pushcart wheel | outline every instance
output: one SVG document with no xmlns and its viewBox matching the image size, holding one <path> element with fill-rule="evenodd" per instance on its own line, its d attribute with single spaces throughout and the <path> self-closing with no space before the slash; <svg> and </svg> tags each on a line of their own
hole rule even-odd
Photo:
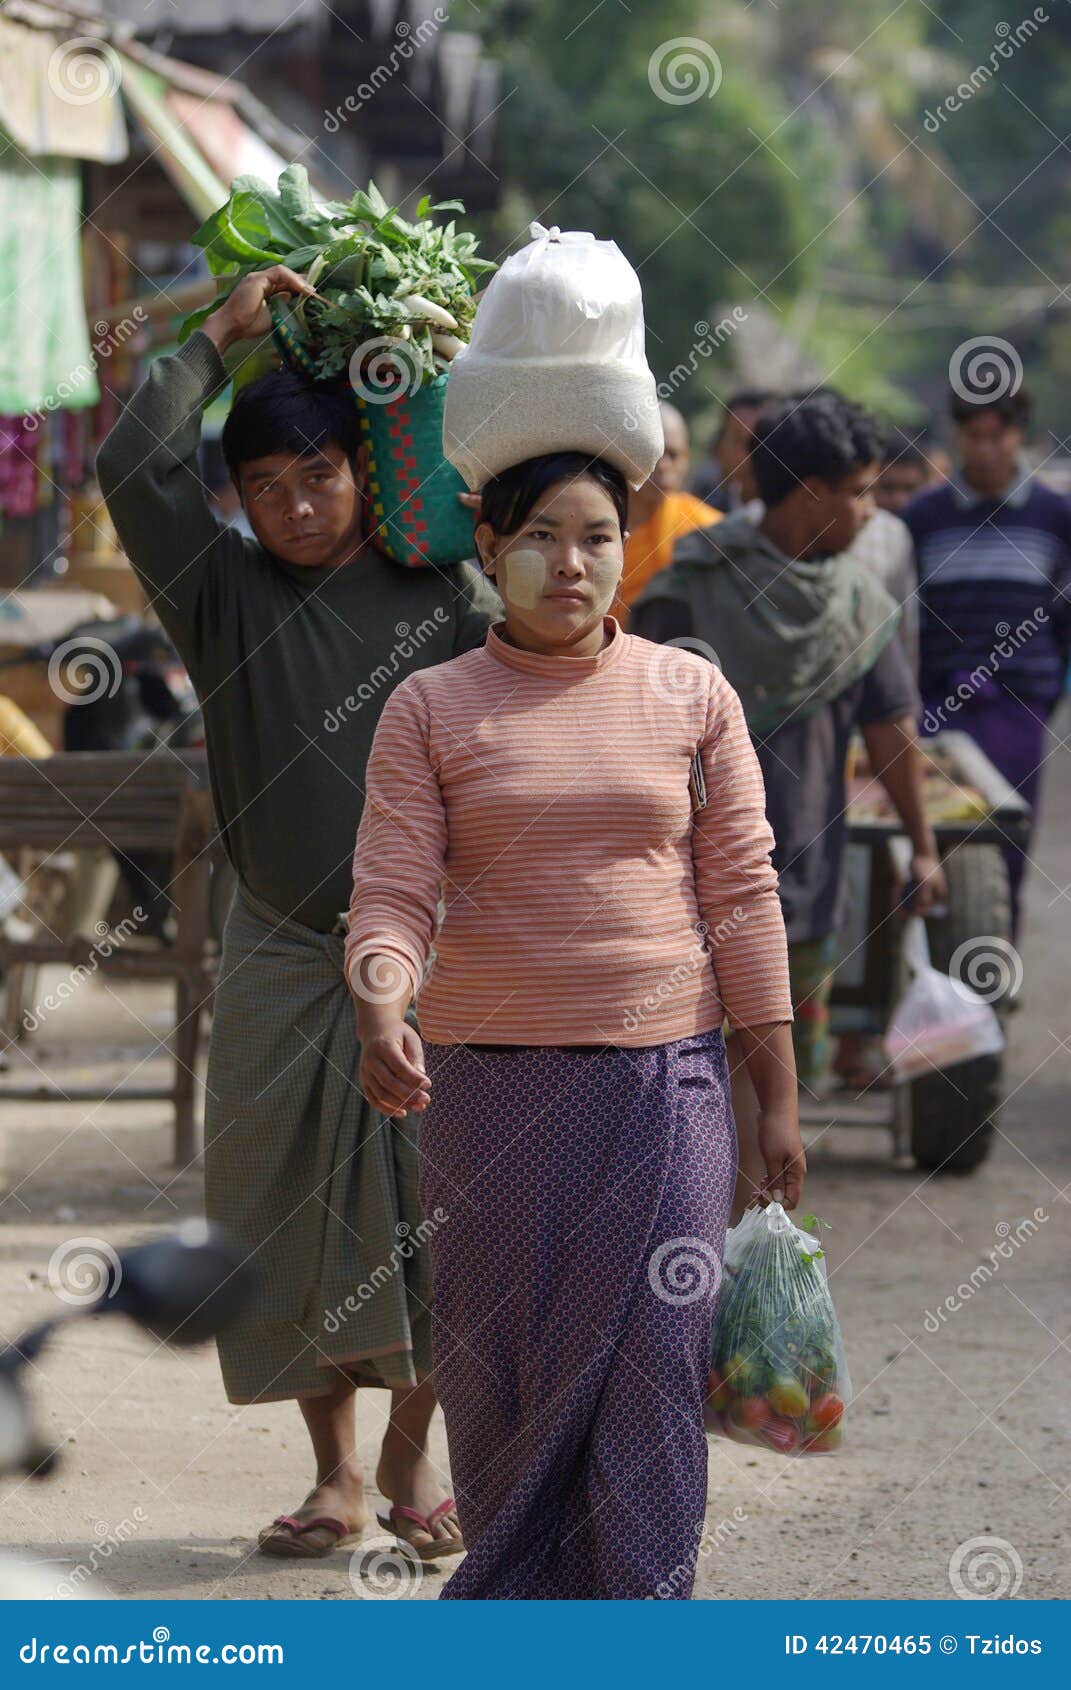
<svg viewBox="0 0 1071 1690">
<path fill-rule="evenodd" d="M 911 1150 L 919 1167 L 928 1171 L 968 1172 L 979 1166 L 989 1152 L 993 1136 L 993 1121 L 1003 1097 L 1003 1055 L 999 1053 L 962 1062 L 946 1072 L 929 1073 L 911 1083 Z M 968 843 L 953 848 L 942 860 L 948 886 L 947 915 L 926 921 L 931 957 L 935 967 L 947 971 L 958 948 L 966 941 L 990 936 L 1007 942 L 1010 937 L 1010 905 L 1006 866 L 999 846 Z M 992 1006 L 1001 1014 L 1000 1001 Z"/>
</svg>

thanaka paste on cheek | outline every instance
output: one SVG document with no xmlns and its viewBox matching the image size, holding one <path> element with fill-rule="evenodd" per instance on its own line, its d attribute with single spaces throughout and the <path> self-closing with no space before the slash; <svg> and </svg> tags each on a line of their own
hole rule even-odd
<svg viewBox="0 0 1071 1690">
<path fill-rule="evenodd" d="M 519 609 L 534 610 L 542 599 L 547 579 L 547 561 L 542 553 L 533 549 L 520 549 L 503 555 L 497 562 L 496 572 L 504 602 L 512 601 Z"/>
<path fill-rule="evenodd" d="M 595 608 L 604 616 L 609 612 L 622 576 L 622 563 L 608 558 L 595 560 L 592 571 L 592 582 Z"/>
</svg>

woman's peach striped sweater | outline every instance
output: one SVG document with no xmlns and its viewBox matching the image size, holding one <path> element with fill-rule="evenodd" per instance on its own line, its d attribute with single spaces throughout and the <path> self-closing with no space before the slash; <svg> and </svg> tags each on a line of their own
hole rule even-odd
<svg viewBox="0 0 1071 1690">
<path fill-rule="evenodd" d="M 542 655 L 507 644 L 496 623 L 482 648 L 408 677 L 392 694 L 381 715 L 369 760 L 365 804 L 356 842 L 346 966 L 352 990 L 357 960 L 376 951 L 398 958 L 412 975 L 422 1036 L 433 1043 L 600 1044 L 647 1047 L 710 1030 L 724 1019 L 745 1027 L 792 1019 L 786 948 L 760 771 L 739 701 L 720 671 L 695 653 L 630 636 L 607 616 L 608 643 L 593 657 Z M 700 752 L 708 804 L 693 816 L 689 795 L 689 764 Z M 436 932 L 441 890 L 446 912 Z"/>
</svg>

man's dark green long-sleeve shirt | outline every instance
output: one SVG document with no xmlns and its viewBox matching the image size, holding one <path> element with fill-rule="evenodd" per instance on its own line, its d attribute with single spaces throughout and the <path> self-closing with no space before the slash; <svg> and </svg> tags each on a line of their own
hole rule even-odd
<svg viewBox="0 0 1071 1690">
<path fill-rule="evenodd" d="M 379 713 L 393 688 L 412 671 L 438 664 L 484 642 L 487 626 L 503 613 L 492 585 L 472 566 L 406 568 L 369 546 L 340 568 L 319 569 L 287 564 L 216 519 L 207 502 L 196 464 L 203 407 L 228 378 L 213 342 L 197 331 L 177 354 L 160 358 L 100 449 L 96 465 L 100 485 L 124 549 L 189 670 L 203 708 L 212 793 L 227 852 L 242 881 L 273 908 L 321 931 L 329 931 L 350 900 L 352 852 L 363 800 L 365 767 Z"/>
</svg>

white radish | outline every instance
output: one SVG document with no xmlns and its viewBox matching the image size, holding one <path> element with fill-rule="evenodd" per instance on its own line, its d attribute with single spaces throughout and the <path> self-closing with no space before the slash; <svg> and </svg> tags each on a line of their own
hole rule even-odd
<svg viewBox="0 0 1071 1690">
<path fill-rule="evenodd" d="M 410 316 L 428 321 L 448 331 L 456 332 L 459 326 L 457 320 L 443 307 L 418 294 L 411 294 L 403 299 L 402 304 Z"/>
<path fill-rule="evenodd" d="M 434 351 L 447 361 L 451 361 L 461 349 L 464 344 L 456 335 L 448 333 L 438 333 L 432 332 L 431 341 Z"/>
</svg>

